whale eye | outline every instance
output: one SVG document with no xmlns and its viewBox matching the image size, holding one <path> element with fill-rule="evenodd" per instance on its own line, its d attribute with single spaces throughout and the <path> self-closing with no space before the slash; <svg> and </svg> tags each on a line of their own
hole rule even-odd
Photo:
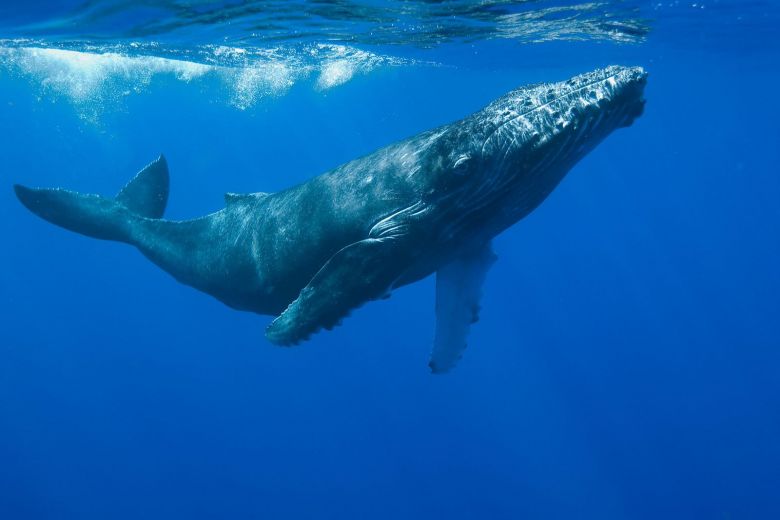
<svg viewBox="0 0 780 520">
<path fill-rule="evenodd" d="M 459 173 L 465 172 L 466 169 L 471 158 L 469 154 L 461 154 L 455 161 L 453 165 L 454 170 Z"/>
</svg>

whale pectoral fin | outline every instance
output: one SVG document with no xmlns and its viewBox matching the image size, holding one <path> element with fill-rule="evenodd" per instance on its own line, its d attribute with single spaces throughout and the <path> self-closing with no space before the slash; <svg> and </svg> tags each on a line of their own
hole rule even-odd
<svg viewBox="0 0 780 520">
<path fill-rule="evenodd" d="M 482 286 L 489 268 L 497 260 L 489 242 L 482 247 L 457 258 L 437 271 L 436 288 L 436 328 L 434 344 L 429 363 L 432 373 L 444 373 L 453 368 L 464 352 L 470 325 L 478 320 L 479 306 L 482 290 Z"/>
<path fill-rule="evenodd" d="M 266 331 L 266 336 L 271 342 L 282 345 L 292 345 L 306 339 L 313 333 L 323 328 L 330 329 L 336 325 L 354 309 L 371 300 L 378 299 L 386 295 L 407 264 L 404 260 L 400 239 L 369 238 L 347 246 L 331 257 L 285 311 L 270 324 Z"/>
</svg>

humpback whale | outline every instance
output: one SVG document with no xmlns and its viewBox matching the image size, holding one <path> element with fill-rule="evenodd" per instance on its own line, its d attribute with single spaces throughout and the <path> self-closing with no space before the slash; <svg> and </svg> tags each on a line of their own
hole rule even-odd
<svg viewBox="0 0 780 520">
<path fill-rule="evenodd" d="M 163 220 L 169 189 L 168 167 L 163 155 L 144 168 L 112 198 L 63 190 L 13 186 L 19 201 L 36 215 L 63 228 L 91 237 L 128 243 L 181 282 L 214 296 L 233 308 L 276 317 L 265 330 L 267 339 L 278 345 L 295 345 L 321 329 L 331 329 L 356 308 L 369 301 L 388 297 L 392 290 L 436 273 L 436 328 L 429 366 L 434 373 L 450 371 L 464 351 L 470 326 L 477 320 L 482 282 L 495 259 L 490 240 L 531 212 L 547 197 L 576 163 L 616 128 L 629 126 L 643 111 L 647 73 L 640 67 L 610 66 L 555 83 L 536 84 L 515 89 L 466 118 L 392 144 L 278 193 L 225 194 L 225 208 L 200 218 L 183 221 Z"/>
</svg>

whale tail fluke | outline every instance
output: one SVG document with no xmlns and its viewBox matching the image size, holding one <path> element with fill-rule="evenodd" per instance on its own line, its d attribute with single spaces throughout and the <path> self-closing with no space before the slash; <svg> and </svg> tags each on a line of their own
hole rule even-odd
<svg viewBox="0 0 780 520">
<path fill-rule="evenodd" d="M 168 167 L 162 154 L 159 158 L 144 168 L 113 198 L 75 192 L 62 189 L 29 188 L 21 185 L 14 185 L 15 193 L 23 205 L 40 217 L 56 225 L 87 236 L 100 239 L 130 242 L 132 223 L 139 217 L 158 219 L 162 217 L 167 203 L 169 184 Z"/>
<path fill-rule="evenodd" d="M 169 176 L 167 162 L 162 154 L 157 159 L 144 168 L 120 190 L 115 200 L 137 215 L 157 220 L 163 216 L 168 200 L 169 190 Z"/>
</svg>

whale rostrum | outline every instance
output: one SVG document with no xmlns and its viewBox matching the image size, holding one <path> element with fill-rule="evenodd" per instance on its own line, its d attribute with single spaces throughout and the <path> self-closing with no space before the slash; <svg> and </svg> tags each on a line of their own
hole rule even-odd
<svg viewBox="0 0 780 520">
<path fill-rule="evenodd" d="M 436 324 L 433 350 L 429 365 L 434 373 L 451 370 L 464 351 L 470 325 L 477 320 L 482 283 L 495 256 L 491 248 L 491 239 L 530 213 L 550 194 L 574 164 L 617 128 L 628 126 L 642 113 L 647 74 L 642 68 L 612 66 L 576 76 L 566 81 L 525 86 L 512 91 L 464 119 L 411 137 L 349 162 L 301 184 L 276 193 L 226 194 L 224 209 L 194 220 L 176 221 L 163 219 L 169 188 L 168 166 L 162 156 L 141 170 L 115 197 L 82 194 L 66 190 L 14 187 L 19 200 L 34 213 L 52 223 L 87 236 L 129 243 L 179 281 L 209 294 L 236 309 L 277 316 L 266 329 L 266 338 L 279 345 L 297 344 L 322 328 L 331 329 L 353 310 L 366 302 L 387 297 L 392 290 L 436 273 Z"/>
</svg>

